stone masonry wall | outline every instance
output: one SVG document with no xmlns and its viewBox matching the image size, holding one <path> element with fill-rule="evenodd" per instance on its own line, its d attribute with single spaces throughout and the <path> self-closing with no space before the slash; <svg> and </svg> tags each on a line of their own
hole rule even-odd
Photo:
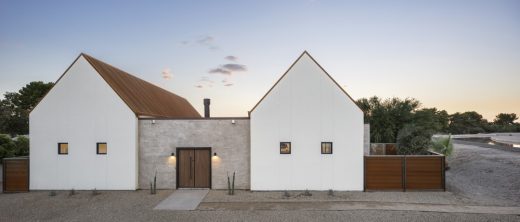
<svg viewBox="0 0 520 222">
<path fill-rule="evenodd" d="M 370 154 L 369 149 L 370 151 L 370 125 L 368 124 L 364 124 L 364 155 L 368 155 Z"/>
<path fill-rule="evenodd" d="M 140 189 L 149 189 L 150 183 L 153 179 L 155 172 L 157 172 L 157 189 L 176 189 L 176 158 L 170 156 L 172 152 L 177 152 L 176 147 L 211 147 L 211 154 L 217 152 L 217 157 L 212 157 L 212 189 L 227 189 L 227 174 L 232 175 L 233 171 L 236 171 L 235 189 L 250 189 L 250 123 L 249 119 L 234 119 L 235 124 L 232 124 L 232 119 L 223 119 L 159 120 L 155 120 L 155 123 L 148 119 L 139 120 L 139 159 L 138 166 L 139 174 L 138 181 Z"/>
</svg>

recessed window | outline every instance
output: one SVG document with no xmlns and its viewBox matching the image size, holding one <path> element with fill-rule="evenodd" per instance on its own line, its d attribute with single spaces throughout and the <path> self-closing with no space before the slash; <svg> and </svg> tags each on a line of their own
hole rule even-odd
<svg viewBox="0 0 520 222">
<path fill-rule="evenodd" d="M 102 155 L 107 154 L 107 143 L 97 143 L 97 147 L 96 150 L 97 154 L 101 154 Z"/>
<path fill-rule="evenodd" d="M 61 155 L 67 155 L 68 153 L 68 143 L 58 143 L 58 154 Z"/>
<path fill-rule="evenodd" d="M 291 154 L 291 142 L 280 142 L 280 154 Z"/>
<path fill-rule="evenodd" d="M 322 142 L 321 145 L 321 153 L 324 154 L 331 154 L 333 153 L 332 148 L 333 150 L 333 143 L 331 142 Z"/>
</svg>

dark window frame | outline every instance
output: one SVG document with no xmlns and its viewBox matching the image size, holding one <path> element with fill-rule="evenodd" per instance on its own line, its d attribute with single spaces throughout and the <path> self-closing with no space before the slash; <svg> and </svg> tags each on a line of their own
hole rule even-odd
<svg viewBox="0 0 520 222">
<path fill-rule="evenodd" d="M 58 155 L 68 155 L 68 142 L 59 142 L 58 145 Z M 61 144 L 67 144 L 67 151 L 66 153 L 62 153 L 60 147 L 61 149 Z"/>
<path fill-rule="evenodd" d="M 280 142 L 280 148 L 279 146 L 280 152 L 280 154 L 291 154 L 292 150 L 292 146 L 291 142 Z M 282 152 L 282 144 L 285 144 L 283 143 L 288 143 L 289 145 L 289 152 L 287 153 Z"/>
<path fill-rule="evenodd" d="M 321 142 L 321 148 L 320 146 L 321 152 L 321 154 L 333 154 L 333 142 Z M 325 144 L 330 144 L 330 153 L 324 153 L 323 146 Z"/>
<path fill-rule="evenodd" d="M 106 142 L 100 142 L 96 143 L 96 154 L 99 155 L 107 155 L 108 151 L 108 146 Z M 106 146 L 106 152 L 104 153 L 100 153 L 99 150 L 99 145 L 102 145 L 100 144 L 105 144 Z"/>
</svg>

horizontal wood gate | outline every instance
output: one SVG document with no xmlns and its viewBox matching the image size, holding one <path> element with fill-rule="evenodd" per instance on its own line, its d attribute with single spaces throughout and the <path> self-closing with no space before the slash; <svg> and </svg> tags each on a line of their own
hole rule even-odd
<svg viewBox="0 0 520 222">
<path fill-rule="evenodd" d="M 374 155 L 374 156 L 364 156 L 364 188 L 366 191 L 375 190 L 400 190 L 404 191 L 409 190 L 445 190 L 445 173 L 444 169 L 445 159 L 444 155 Z"/>
<path fill-rule="evenodd" d="M 29 157 L 16 157 L 14 158 L 3 158 L 3 180 L 2 188 L 3 192 L 29 192 Z"/>
</svg>

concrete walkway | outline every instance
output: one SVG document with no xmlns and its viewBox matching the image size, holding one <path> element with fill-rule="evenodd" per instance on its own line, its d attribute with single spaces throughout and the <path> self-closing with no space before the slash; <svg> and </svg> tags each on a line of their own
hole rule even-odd
<svg viewBox="0 0 520 222">
<path fill-rule="evenodd" d="M 186 190 L 182 189 L 175 191 L 168 197 L 158 204 L 153 210 L 195 210 L 210 190 L 206 189 L 200 189 Z"/>
<path fill-rule="evenodd" d="M 400 203 L 388 202 L 370 201 L 320 202 L 307 201 L 309 202 L 229 202 L 225 203 L 221 202 L 204 202 L 199 205 L 198 210 L 230 210 L 234 211 L 239 210 L 267 210 L 290 211 L 294 210 L 303 211 L 335 211 L 358 210 L 380 210 L 403 211 L 441 212 L 452 213 L 465 213 L 488 214 L 499 214 L 512 215 L 519 214 L 520 210 L 520 207 L 483 206 L 471 205 L 436 204 L 412 203 Z"/>
</svg>

